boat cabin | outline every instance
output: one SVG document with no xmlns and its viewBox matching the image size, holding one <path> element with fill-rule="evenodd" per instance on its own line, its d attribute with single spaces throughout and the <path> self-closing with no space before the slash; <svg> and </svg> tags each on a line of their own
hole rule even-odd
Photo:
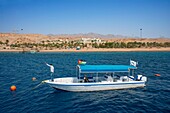
<svg viewBox="0 0 170 113">
<path fill-rule="evenodd" d="M 137 67 L 130 65 L 77 65 L 77 74 L 78 82 L 86 82 L 84 81 L 85 77 L 88 78 L 88 82 L 107 82 L 105 81 L 110 82 L 108 81 L 112 82 L 127 81 L 141 79 L 138 77 L 134 78 L 134 70 L 138 68 Z M 126 74 L 126 76 L 121 75 L 117 75 L 117 73 L 122 74 Z"/>
</svg>

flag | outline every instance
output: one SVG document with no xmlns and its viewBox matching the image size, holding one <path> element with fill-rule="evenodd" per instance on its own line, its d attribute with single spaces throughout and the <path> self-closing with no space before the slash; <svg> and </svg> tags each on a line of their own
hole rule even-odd
<svg viewBox="0 0 170 113">
<path fill-rule="evenodd" d="M 135 66 L 136 67 L 138 63 L 138 62 L 131 60 L 130 61 L 130 65 Z"/>
<path fill-rule="evenodd" d="M 78 64 L 83 65 L 87 64 L 86 63 L 86 61 L 84 60 L 78 60 Z"/>
</svg>

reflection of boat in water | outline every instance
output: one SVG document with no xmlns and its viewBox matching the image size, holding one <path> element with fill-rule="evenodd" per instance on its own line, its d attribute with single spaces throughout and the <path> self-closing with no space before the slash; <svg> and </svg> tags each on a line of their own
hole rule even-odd
<svg viewBox="0 0 170 113">
<path fill-rule="evenodd" d="M 95 91 L 106 90 L 123 89 L 140 87 L 144 87 L 147 80 L 147 77 L 146 77 L 142 75 L 138 75 L 134 76 L 134 70 L 138 69 L 137 68 L 136 66 L 130 65 L 77 65 L 77 77 L 71 77 L 55 78 L 54 81 L 48 80 L 43 81 L 48 84 L 52 87 L 56 89 L 67 91 L 74 91 L 78 92 L 83 91 Z M 84 80 L 84 76 L 87 76 L 88 78 L 88 82 L 85 82 Z M 118 76 L 116 75 L 117 73 L 125 74 L 127 75 L 122 76 Z"/>
</svg>

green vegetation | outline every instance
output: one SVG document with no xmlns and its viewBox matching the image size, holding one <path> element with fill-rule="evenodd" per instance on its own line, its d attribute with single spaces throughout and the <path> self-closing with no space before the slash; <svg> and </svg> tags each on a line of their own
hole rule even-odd
<svg viewBox="0 0 170 113">
<path fill-rule="evenodd" d="M 136 42 L 127 42 L 129 43 L 121 42 L 109 42 L 98 44 L 93 44 L 93 47 L 98 48 L 147 48 L 158 47 L 156 48 L 165 47 L 170 47 L 170 42 L 161 43 L 155 42 L 146 42 L 148 43 L 142 42 L 138 42 L 134 41 Z"/>
<path fill-rule="evenodd" d="M 64 42 L 55 41 L 57 42 L 53 41 L 48 41 L 50 40 L 39 42 L 41 43 L 22 43 L 22 44 L 18 42 L 17 42 L 14 44 L 9 44 L 9 41 L 7 40 L 4 42 L 0 41 L 0 45 L 12 47 L 10 48 L 22 48 L 39 49 L 43 49 L 50 50 L 59 48 L 60 49 L 64 49 L 75 48 L 79 46 L 81 48 L 89 47 L 96 48 L 150 48 L 155 47 L 159 48 L 166 47 L 170 47 L 170 42 L 161 43 L 155 42 L 135 42 L 137 41 L 131 42 L 126 42 L 128 43 L 122 42 L 111 42 L 99 43 L 94 42 L 96 41 L 91 41 L 93 42 L 86 44 L 87 43 L 83 43 L 79 41 L 62 41 Z"/>
</svg>

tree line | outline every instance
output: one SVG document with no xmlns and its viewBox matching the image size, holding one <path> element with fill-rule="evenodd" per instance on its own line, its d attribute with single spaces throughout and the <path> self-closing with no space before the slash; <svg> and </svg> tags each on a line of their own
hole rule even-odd
<svg viewBox="0 0 170 113">
<path fill-rule="evenodd" d="M 94 48 L 150 48 L 155 47 L 159 48 L 164 47 L 170 47 L 170 42 L 163 42 L 165 43 L 157 42 L 136 42 L 138 41 L 130 42 L 126 42 L 128 43 L 122 42 L 110 42 L 100 43 L 92 42 L 87 44 L 81 43 L 83 42 L 74 41 L 58 43 L 52 42 L 49 41 L 45 43 L 44 41 L 40 43 L 25 43 L 19 44 L 21 43 L 10 44 L 9 46 L 9 42 L 7 39 L 5 42 L 1 42 L 0 40 L 0 45 L 4 45 L 8 46 L 12 48 L 32 48 L 30 49 L 35 48 L 50 49 L 59 48 L 64 49 L 71 48 L 75 48 L 79 46 L 81 48 L 91 47 Z"/>
<path fill-rule="evenodd" d="M 170 47 L 170 42 L 159 43 L 157 42 L 138 42 L 134 41 L 136 42 L 126 42 L 128 43 L 122 42 L 108 42 L 99 44 L 95 43 L 93 43 L 93 47 L 96 48 L 145 48 L 160 47 Z"/>
</svg>

